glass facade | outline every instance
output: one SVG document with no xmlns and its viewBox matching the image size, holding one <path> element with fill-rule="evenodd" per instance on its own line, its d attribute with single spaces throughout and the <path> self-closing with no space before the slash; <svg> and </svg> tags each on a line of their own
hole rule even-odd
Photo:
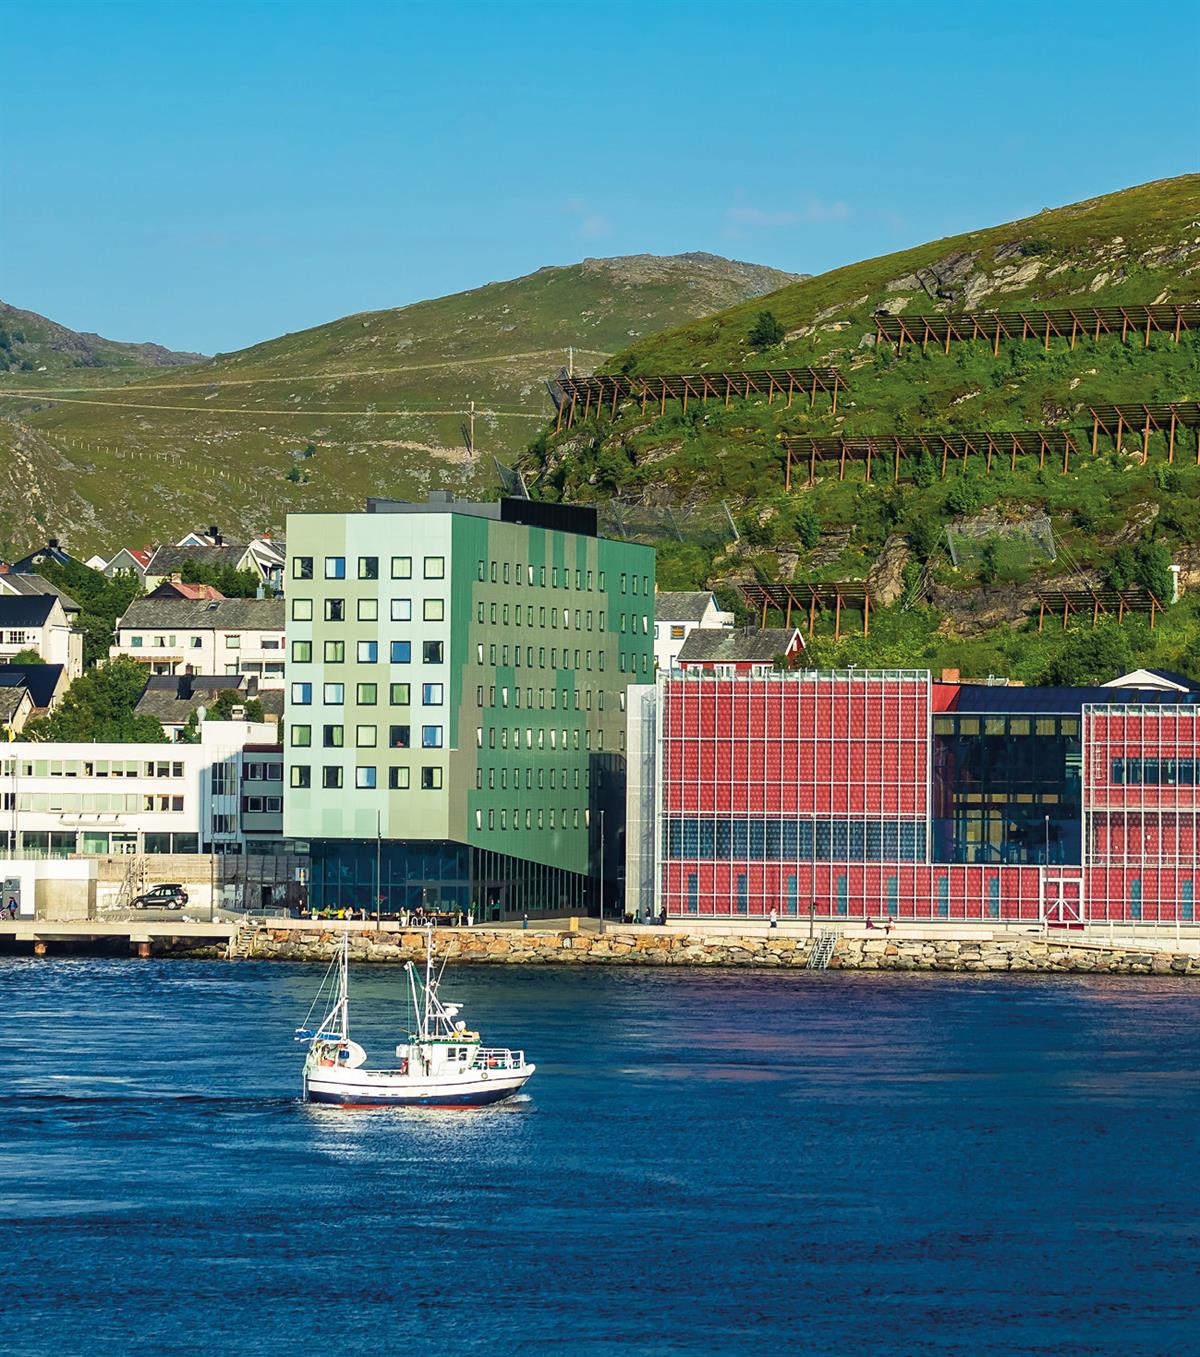
<svg viewBox="0 0 1200 1357">
<path fill-rule="evenodd" d="M 933 719 L 933 857 L 936 862 L 963 863 L 1073 864 L 1081 862 L 1081 724 L 1079 716 L 937 714 Z"/>
<path fill-rule="evenodd" d="M 523 914 L 560 916 L 587 913 L 588 879 L 580 874 L 450 841 L 378 841 L 369 839 L 312 840 L 309 903 L 315 909 L 350 907 L 389 914 L 420 909 L 473 913 L 477 920 L 486 922 Z"/>
<path fill-rule="evenodd" d="M 923 821 L 755 818 L 719 819 L 683 817 L 665 820 L 663 856 L 670 859 L 779 861 L 784 860 L 851 861 L 924 861 L 926 848 L 926 827 Z"/>
</svg>

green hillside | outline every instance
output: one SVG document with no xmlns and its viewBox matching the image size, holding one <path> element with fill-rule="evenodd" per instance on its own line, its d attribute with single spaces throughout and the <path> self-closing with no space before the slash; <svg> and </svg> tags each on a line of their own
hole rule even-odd
<svg viewBox="0 0 1200 1357">
<path fill-rule="evenodd" d="M 282 527 L 287 511 L 358 505 L 367 494 L 422 495 L 431 488 L 495 487 L 493 455 L 510 462 L 550 410 L 545 386 L 574 347 L 575 370 L 586 372 L 637 338 L 772 290 L 793 275 L 704 254 L 586 261 L 402 308 L 359 314 L 177 371 L 140 372 L 118 390 L 94 388 L 112 383 L 112 373 L 11 372 L 0 377 L 0 497 L 5 509 L 0 552 L 53 532 L 78 554 L 180 533 L 189 524 L 217 522 L 230 534 Z M 474 458 L 465 446 L 471 402 L 476 405 Z"/>
<path fill-rule="evenodd" d="M 203 361 L 203 354 L 178 353 L 152 343 L 127 343 L 109 340 L 95 334 L 74 331 L 34 312 L 20 309 L 0 301 L 0 373 L 33 374 L 76 374 L 80 370 L 116 370 L 128 377 L 131 371 L 189 365 Z"/>
<path fill-rule="evenodd" d="M 1150 464 L 1141 466 L 1142 430 L 1127 432 L 1119 455 L 1105 439 L 1066 474 L 1027 458 L 984 475 L 981 466 L 952 467 L 945 481 L 933 463 L 895 484 L 885 464 L 867 485 L 862 464 L 850 466 L 844 483 L 828 470 L 811 490 L 801 472 L 786 495 L 780 435 L 1076 428 L 1089 423 L 1086 404 L 1194 400 L 1200 395 L 1200 335 L 1097 340 L 1001 343 L 998 359 L 987 342 L 905 347 L 875 343 L 875 309 L 909 317 L 949 310 L 1015 310 L 1021 307 L 1193 301 L 1200 297 L 1200 175 L 1143 186 L 836 270 L 629 346 L 609 363 L 608 371 L 642 374 L 739 368 L 837 364 L 849 384 L 833 415 L 829 401 L 738 401 L 640 412 L 636 406 L 536 440 L 523 463 L 537 493 L 550 498 L 599 499 L 616 494 L 650 503 L 727 500 L 741 529 L 742 541 L 723 551 L 686 543 L 665 547 L 658 577 L 668 586 L 727 585 L 732 580 L 869 581 L 884 596 L 902 600 L 872 615 L 870 638 L 818 639 L 821 662 L 955 665 L 972 674 L 1007 673 L 1030 680 L 1068 667 L 1096 641 L 1048 628 L 1040 637 L 1026 618 L 1039 581 L 1065 588 L 1146 583 L 1169 592 L 1168 560 L 1181 564 L 1186 596 L 1151 633 L 1144 621 L 1125 622 L 1110 658 L 1132 656 L 1200 671 L 1200 480 L 1194 430 L 1182 435 L 1171 467 L 1162 435 L 1151 438 Z M 998 531 L 981 537 L 974 559 L 955 568 L 946 549 L 948 524 L 983 533 L 1044 514 L 1051 520 L 1056 560 Z M 764 308 L 776 318 L 786 338 L 757 352 L 749 336 Z"/>
</svg>

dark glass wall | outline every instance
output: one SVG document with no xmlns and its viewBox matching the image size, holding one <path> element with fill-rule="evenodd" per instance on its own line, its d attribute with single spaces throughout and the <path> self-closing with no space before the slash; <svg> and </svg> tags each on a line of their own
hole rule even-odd
<svg viewBox="0 0 1200 1357">
<path fill-rule="evenodd" d="M 587 911 L 588 879 L 575 873 L 449 841 L 329 840 L 312 839 L 308 904 L 318 910 L 350 907 L 374 913 L 377 907 L 386 916 L 419 909 L 472 913 L 478 921 L 488 921 L 515 916 L 583 914 Z"/>
<path fill-rule="evenodd" d="M 1076 716 L 1046 715 L 978 715 L 942 714 L 934 717 L 933 752 L 934 861 L 950 863 L 1030 863 L 1072 864 L 1081 862 L 1081 720 Z"/>
</svg>

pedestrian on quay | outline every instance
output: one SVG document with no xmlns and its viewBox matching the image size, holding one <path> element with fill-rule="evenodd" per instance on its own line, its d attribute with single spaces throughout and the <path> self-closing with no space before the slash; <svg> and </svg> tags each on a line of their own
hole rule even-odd
<svg viewBox="0 0 1200 1357">
<path fill-rule="evenodd" d="M 10 895 L 7 904 L 7 911 L 10 919 L 15 919 L 18 914 L 18 908 L 16 900 L 14 896 Z"/>
<path fill-rule="evenodd" d="M 769 927 L 773 929 L 777 928 L 778 922 L 778 915 L 776 907 L 772 907 L 770 911 L 769 920 Z"/>
<path fill-rule="evenodd" d="M 890 937 L 892 933 L 894 925 L 894 919 L 889 915 L 885 924 L 885 934 Z"/>
<path fill-rule="evenodd" d="M 872 917 L 868 916 L 865 923 L 865 928 L 868 930 L 875 930 L 875 926 Z"/>
</svg>

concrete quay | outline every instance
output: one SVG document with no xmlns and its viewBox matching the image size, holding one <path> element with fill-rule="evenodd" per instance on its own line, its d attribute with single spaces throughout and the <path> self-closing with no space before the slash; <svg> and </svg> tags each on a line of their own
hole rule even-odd
<svg viewBox="0 0 1200 1357">
<path fill-rule="evenodd" d="M 202 922 L 179 918 L 164 920 L 19 919 L 0 921 L 0 945 L 5 951 L 42 956 L 72 952 L 127 953 L 144 957 L 202 949 L 217 949 L 221 955 L 229 954 L 241 926 L 237 921 Z"/>
</svg>

